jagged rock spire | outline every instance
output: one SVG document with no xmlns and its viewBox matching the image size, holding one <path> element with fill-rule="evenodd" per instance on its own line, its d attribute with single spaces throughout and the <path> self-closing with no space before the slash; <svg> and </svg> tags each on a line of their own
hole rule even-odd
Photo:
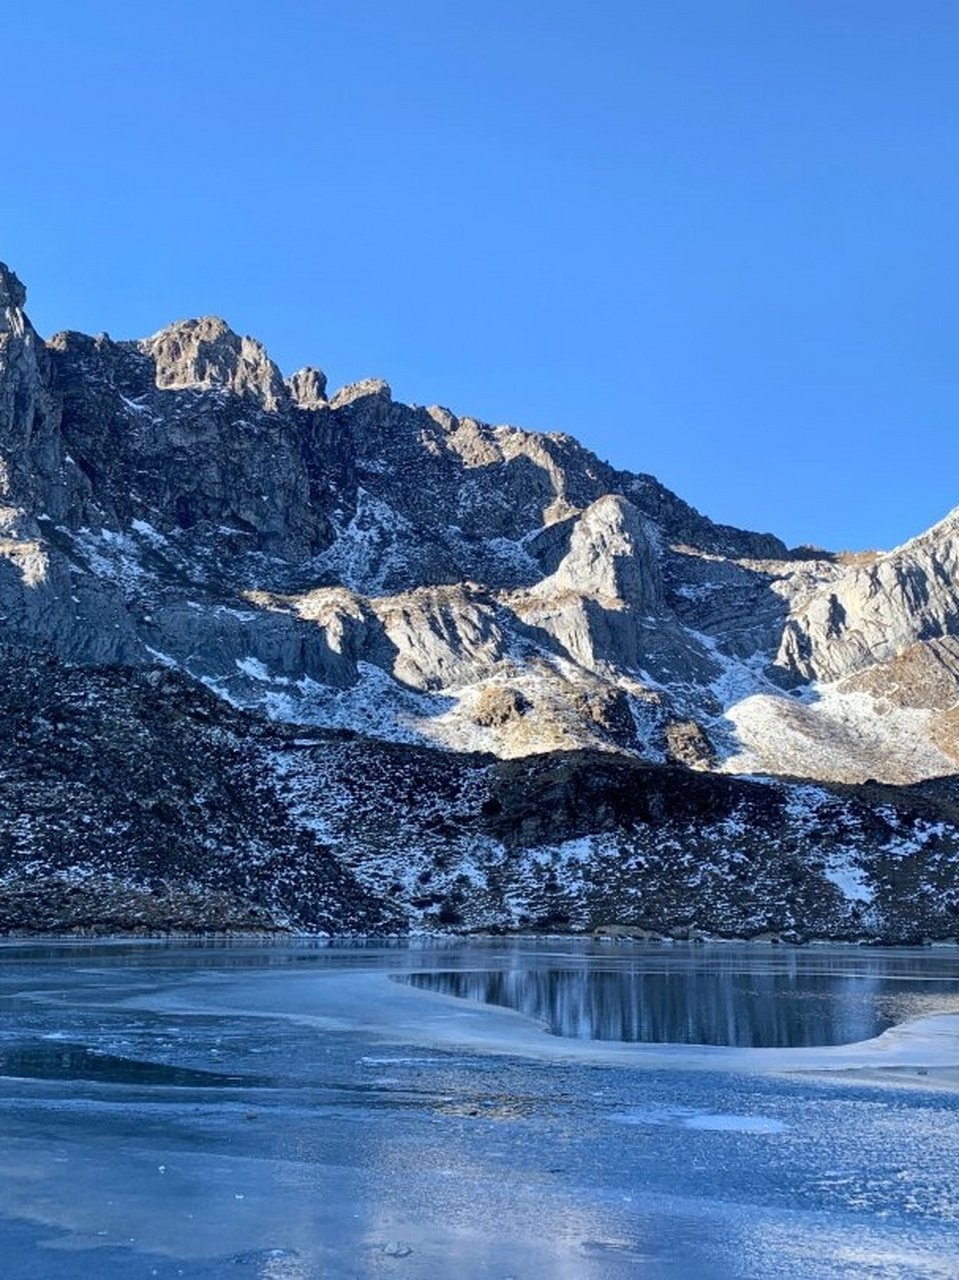
<svg viewBox="0 0 959 1280">
<path fill-rule="evenodd" d="M 253 395 L 269 410 L 274 410 L 288 400 L 289 393 L 279 370 L 260 343 L 250 337 L 240 337 L 219 317 L 204 317 L 176 322 L 141 343 L 141 349 L 153 356 L 156 363 L 156 386 L 166 390 L 223 388 L 235 393 Z"/>
<path fill-rule="evenodd" d="M 26 301 L 26 291 L 25 287 L 13 271 L 0 261 L 0 308 L 22 310 Z"/>
</svg>

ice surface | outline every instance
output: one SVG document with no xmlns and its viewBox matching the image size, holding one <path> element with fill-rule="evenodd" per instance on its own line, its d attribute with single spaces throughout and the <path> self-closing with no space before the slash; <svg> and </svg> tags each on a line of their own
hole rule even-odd
<svg viewBox="0 0 959 1280">
<path fill-rule="evenodd" d="M 0 950 L 0 1251 L 4 1280 L 66 1280 L 67 1276 L 295 1279 L 326 1277 L 634 1279 L 815 1280 L 959 1276 L 959 1091 L 949 1087 L 959 1059 L 956 1017 L 942 1014 L 892 1030 L 875 1042 L 827 1050 L 757 1051 L 562 1042 L 517 1013 L 464 1004 L 389 980 L 392 975 L 429 969 L 608 959 L 608 948 L 557 940 L 538 943 L 428 943 L 375 947 L 282 943 L 8 945 Z M 920 952 L 931 976 L 956 964 L 957 956 Z M 697 965 L 699 952 L 677 947 L 660 951 L 663 961 Z M 830 952 L 855 972 L 860 952 Z M 778 948 L 767 965 L 791 963 Z"/>
<path fill-rule="evenodd" d="M 787 1127 L 784 1122 L 761 1116 L 749 1116 L 700 1114 L 688 1117 L 683 1122 L 688 1128 L 732 1132 L 773 1134 L 783 1132 Z"/>
<path fill-rule="evenodd" d="M 636 1109 L 610 1116 L 611 1121 L 631 1125 L 677 1125 L 694 1129 L 750 1133 L 777 1134 L 784 1132 L 788 1126 L 782 1121 L 771 1117 L 755 1115 L 721 1115 L 692 1112 L 684 1108 L 666 1108 L 656 1110 Z"/>
</svg>

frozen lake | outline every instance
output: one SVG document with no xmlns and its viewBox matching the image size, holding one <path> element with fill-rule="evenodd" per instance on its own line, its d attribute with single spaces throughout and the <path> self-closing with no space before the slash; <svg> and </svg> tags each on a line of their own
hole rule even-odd
<svg viewBox="0 0 959 1280">
<path fill-rule="evenodd" d="M 959 952 L 662 946 L 508 940 L 361 947 L 310 943 L 8 943 L 0 949 L 0 1274 L 7 1280 L 137 1276 L 293 1280 L 322 1277 L 396 1277 L 400 1280 L 589 1280 L 600 1278 L 959 1278 Z"/>
</svg>

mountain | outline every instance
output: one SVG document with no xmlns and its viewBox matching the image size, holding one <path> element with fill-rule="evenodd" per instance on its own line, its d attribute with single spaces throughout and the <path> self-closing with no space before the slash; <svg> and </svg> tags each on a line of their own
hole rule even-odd
<svg viewBox="0 0 959 1280">
<path fill-rule="evenodd" d="M 324 374 L 308 367 L 285 379 L 260 344 L 213 318 L 178 322 L 140 342 L 62 333 L 44 343 L 26 318 L 24 286 L 0 264 L 0 614 L 5 671 L 0 786 L 0 928 L 297 928 L 366 931 L 415 927 L 620 929 L 734 936 L 941 938 L 956 933 L 959 727 L 959 513 L 889 554 L 833 555 L 711 522 L 649 476 L 615 470 L 565 434 L 538 434 L 394 401 L 387 383 L 370 379 L 329 394 Z"/>
</svg>

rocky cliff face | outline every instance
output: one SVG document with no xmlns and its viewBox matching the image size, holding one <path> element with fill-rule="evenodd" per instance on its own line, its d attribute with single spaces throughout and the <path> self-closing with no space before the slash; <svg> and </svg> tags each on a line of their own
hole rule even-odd
<svg viewBox="0 0 959 1280">
<path fill-rule="evenodd" d="M 216 856 L 201 874 L 164 835 L 207 784 L 234 798 L 236 827 L 211 827 L 209 835 L 245 873 L 224 918 L 378 926 L 445 913 L 472 926 L 517 923 L 504 904 L 515 869 L 490 874 L 521 833 L 529 874 L 577 840 L 576 856 L 617 889 L 587 906 L 546 892 L 524 917 L 654 927 L 656 912 L 625 908 L 676 842 L 714 862 L 725 885 L 717 915 L 660 894 L 660 924 L 721 929 L 723 910 L 734 932 L 774 928 L 769 910 L 747 917 L 731 908 L 736 859 L 757 841 L 804 876 L 790 927 L 839 935 L 894 919 L 894 895 L 859 864 L 855 840 L 799 872 L 813 830 L 821 852 L 830 806 L 839 805 L 870 850 L 915 844 L 948 865 L 952 810 L 918 817 L 897 790 L 954 774 L 959 758 L 959 626 L 956 515 L 895 552 L 849 557 L 787 550 L 775 537 L 713 524 L 649 477 L 614 470 L 566 435 L 540 435 L 395 402 L 387 383 L 369 379 L 329 395 L 324 374 L 310 367 L 284 379 L 261 345 L 212 318 L 179 322 L 140 342 L 62 333 L 44 344 L 26 318 L 24 286 L 0 265 L 0 618 L 11 672 L 48 671 L 49 708 L 29 759 L 66 760 L 59 707 L 109 707 L 88 717 L 90 760 L 117 738 L 114 778 L 124 777 L 121 758 L 177 741 L 191 688 L 212 738 L 190 728 L 204 763 L 170 799 L 148 771 L 122 783 L 161 819 L 117 829 L 109 784 L 85 792 L 77 813 L 90 821 L 57 838 L 39 863 L 51 877 L 82 865 L 142 890 L 156 879 L 168 843 L 172 882 L 216 883 Z M 417 876 L 447 887 L 417 893 L 402 865 L 351 840 L 331 808 L 318 756 L 336 758 L 342 771 L 374 764 L 377 803 L 406 815 Z M 297 885 L 304 848 L 329 836 L 323 882 L 282 895 L 283 874 L 254 902 L 257 857 L 237 834 L 263 803 L 252 776 L 267 777 L 278 819 L 272 856 Z M 70 796 L 38 778 L 35 800 L 6 791 L 9 884 L 20 886 L 46 813 L 59 812 Z M 910 816 L 884 834 L 866 820 L 873 794 L 788 801 L 790 785 L 737 782 L 741 773 L 891 787 Z M 864 889 L 817 916 L 810 905 L 838 858 Z M 458 817 L 441 779 L 478 789 L 512 819 Z M 492 780 L 507 778 L 537 805 L 563 815 L 553 827 L 501 800 Z M 209 747 L 227 735 L 262 741 L 239 772 Z M 566 780 L 562 800 L 533 786 L 526 762 L 540 757 Z M 418 801 L 397 802 L 408 770 L 425 781 Z M 81 854 L 91 829 L 111 832 L 96 857 Z M 167 706 L 144 693 L 172 680 L 178 696 Z M 950 919 L 946 906 L 921 926 L 942 934 Z M 602 798 L 594 807 L 573 797 L 581 785 Z M 287 751 L 292 735 L 312 735 L 301 753 Z M 609 860 L 633 867 L 632 890 Z M 443 839 L 428 837 L 431 812 Z"/>
</svg>

